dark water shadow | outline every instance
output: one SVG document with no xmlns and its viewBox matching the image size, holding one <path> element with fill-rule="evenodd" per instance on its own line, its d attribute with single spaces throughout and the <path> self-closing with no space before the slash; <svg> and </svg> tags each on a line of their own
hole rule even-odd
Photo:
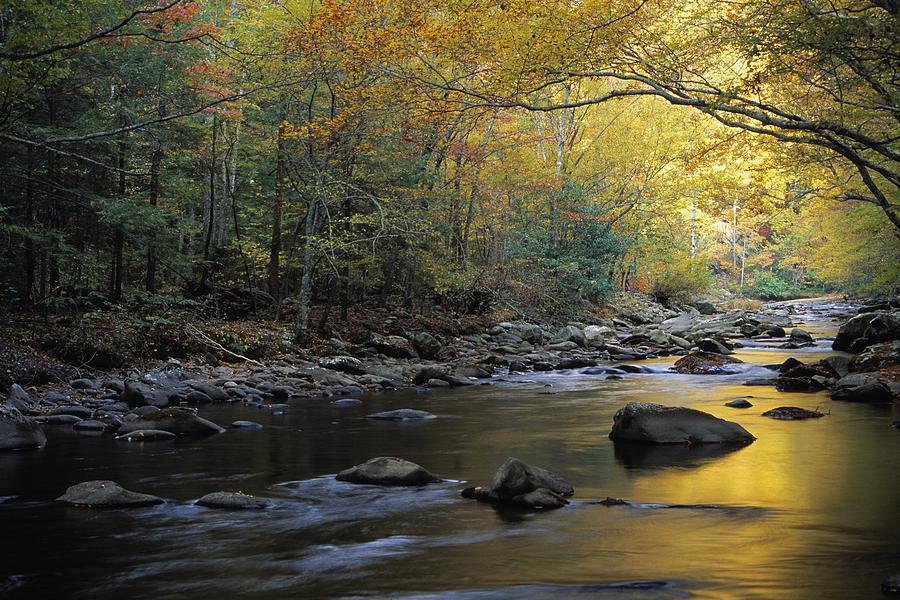
<svg viewBox="0 0 900 600">
<path fill-rule="evenodd" d="M 664 599 L 687 598 L 693 595 L 687 590 L 692 586 L 680 581 L 652 580 L 634 580 L 628 581 L 580 585 L 520 585 L 487 589 L 456 590 L 431 593 L 416 593 L 386 596 L 365 596 L 365 598 L 400 598 L 404 600 L 432 600 L 448 598 L 481 600 L 488 599 L 504 599 L 589 598 L 644 599 L 642 598 Z M 351 596 L 348 600 L 359 600 L 363 596 Z"/>
<path fill-rule="evenodd" d="M 617 461 L 627 468 L 647 468 L 676 466 L 685 467 L 693 467 L 742 449 L 745 445 L 727 444 L 667 445 L 657 445 L 622 442 L 616 442 L 614 449 L 614 455 Z"/>
</svg>

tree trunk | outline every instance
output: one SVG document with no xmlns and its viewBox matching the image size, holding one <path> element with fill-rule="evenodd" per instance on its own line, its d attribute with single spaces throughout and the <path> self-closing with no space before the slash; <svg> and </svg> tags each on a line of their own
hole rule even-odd
<svg viewBox="0 0 900 600">
<path fill-rule="evenodd" d="M 276 168 L 275 191 L 272 214 L 273 219 L 268 266 L 268 291 L 277 301 L 280 295 L 280 263 L 282 216 L 285 192 L 285 175 L 286 169 L 284 153 L 283 123 L 284 117 L 283 111 L 280 115 L 279 131 L 276 152 Z"/>
<path fill-rule="evenodd" d="M 161 143 L 154 150 L 151 161 L 151 167 L 149 197 L 149 203 L 151 207 L 157 208 L 160 192 L 160 171 L 163 152 Z M 147 259 L 146 288 L 147 292 L 151 293 L 155 293 L 157 288 L 156 281 L 157 257 L 156 239 L 155 232 L 151 232 L 148 241 Z"/>
<path fill-rule="evenodd" d="M 208 221 L 204 244 L 202 275 L 200 285 L 201 289 L 205 288 L 209 274 L 212 239 L 215 231 L 216 207 L 216 188 L 215 184 L 216 176 L 217 154 L 217 117 L 214 113 L 212 120 L 211 153 L 209 163 L 208 192 Z"/>
<path fill-rule="evenodd" d="M 35 261 L 34 246 L 31 229 L 34 223 L 34 150 L 30 145 L 27 151 L 25 214 L 25 227 L 29 230 L 25 238 L 25 281 L 23 298 L 24 304 L 33 304 L 34 300 L 33 293 L 35 281 Z"/>
<path fill-rule="evenodd" d="M 113 264 L 111 286 L 111 298 L 113 302 L 118 302 L 122 298 L 124 270 L 124 233 L 121 224 L 115 225 L 113 252 Z M 117 194 L 119 199 L 124 199 L 126 192 L 126 181 L 124 172 L 125 166 L 125 134 L 120 137 L 117 154 L 117 161 L 119 172 Z"/>
<path fill-rule="evenodd" d="M 316 232 L 318 217 L 318 207 L 324 184 L 324 179 L 321 173 L 317 173 L 315 191 L 309 202 L 302 245 L 302 268 L 298 294 L 298 303 L 295 334 L 295 341 L 299 344 L 305 344 L 308 340 L 308 332 L 313 266 L 313 248 L 312 239 Z"/>
</svg>

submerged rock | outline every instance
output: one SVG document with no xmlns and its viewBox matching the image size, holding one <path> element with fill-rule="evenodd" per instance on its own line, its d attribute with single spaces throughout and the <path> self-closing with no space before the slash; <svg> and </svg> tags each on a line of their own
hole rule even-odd
<svg viewBox="0 0 900 600">
<path fill-rule="evenodd" d="M 735 408 L 739 408 L 743 409 L 745 408 L 749 408 L 753 406 L 753 404 L 747 400 L 742 398 L 738 398 L 723 404 L 728 407 Z"/>
<path fill-rule="evenodd" d="M 106 480 L 97 480 L 79 483 L 68 488 L 63 496 L 56 500 L 79 506 L 98 508 L 113 508 L 151 506 L 163 503 L 164 499 L 151 495 L 134 492 L 125 489 L 115 482 Z"/>
<path fill-rule="evenodd" d="M 178 437 L 173 433 L 168 431 L 153 429 L 143 429 L 116 436 L 116 440 L 131 441 L 161 441 L 172 440 Z"/>
<path fill-rule="evenodd" d="M 614 423 L 609 438 L 615 441 L 624 441 L 654 444 L 698 444 L 711 443 L 734 444 L 748 444 L 757 439 L 739 424 L 722 419 L 698 410 L 682 407 L 670 407 L 649 403 L 631 402 L 614 414 Z"/>
<path fill-rule="evenodd" d="M 251 421 L 239 420 L 231 423 L 230 427 L 234 428 L 251 429 L 259 429 L 263 428 L 263 424 Z"/>
<path fill-rule="evenodd" d="M 532 508 L 559 508 L 568 504 L 567 497 L 574 495 L 574 489 L 571 484 L 559 476 L 542 468 L 529 465 L 511 456 L 497 470 L 490 485 L 468 488 L 462 491 L 463 497 L 484 501 L 499 503 L 509 503 Z"/>
<path fill-rule="evenodd" d="M 209 508 L 215 508 L 229 510 L 255 510 L 267 508 L 270 504 L 267 500 L 238 492 L 229 492 L 221 491 L 211 493 L 204 496 L 197 500 L 195 504 Z"/>
<path fill-rule="evenodd" d="M 134 420 L 125 422 L 119 430 L 120 433 L 128 433 L 139 430 L 151 429 L 168 431 L 180 436 L 189 435 L 205 435 L 225 432 L 222 427 L 208 420 L 202 418 L 192 411 L 181 408 L 167 408 L 162 410 L 145 415 Z"/>
<path fill-rule="evenodd" d="M 437 417 L 433 414 L 425 411 L 405 408 L 371 414 L 366 417 L 370 419 L 381 420 L 403 421 L 406 420 L 416 420 L 433 419 Z"/>
<path fill-rule="evenodd" d="M 441 481 L 440 478 L 434 475 L 418 464 L 402 459 L 394 457 L 378 457 L 337 473 L 336 480 L 356 484 L 365 484 L 387 486 L 420 486 Z"/>
<path fill-rule="evenodd" d="M 896 594 L 900 595 L 900 574 L 887 577 L 881 584 L 881 589 L 882 593 L 887 594 Z"/>
<path fill-rule="evenodd" d="M 710 352 L 693 352 L 678 360 L 674 365 L 674 370 L 680 373 L 691 374 L 721 374 L 734 372 L 725 365 L 741 363 L 744 362 L 733 357 Z"/>
<path fill-rule="evenodd" d="M 9 403 L 1 403 L 0 408 L 0 451 L 11 450 L 33 449 L 42 448 L 46 443 L 47 439 L 39 424 L 33 419 L 24 415 L 17 409 Z"/>
<path fill-rule="evenodd" d="M 798 407 L 785 406 L 772 409 L 762 413 L 762 416 L 782 420 L 801 420 L 813 418 L 820 418 L 826 415 L 823 413 Z"/>
</svg>

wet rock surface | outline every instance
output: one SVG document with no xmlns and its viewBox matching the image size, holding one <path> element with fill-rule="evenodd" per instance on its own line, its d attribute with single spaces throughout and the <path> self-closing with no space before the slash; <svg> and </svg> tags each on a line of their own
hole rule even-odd
<svg viewBox="0 0 900 600">
<path fill-rule="evenodd" d="M 386 486 L 420 486 L 441 481 L 438 477 L 428 471 L 423 467 L 410 461 L 394 457 L 377 457 L 340 472 L 336 476 L 336 480 L 350 483 Z"/>
<path fill-rule="evenodd" d="M 68 488 L 64 495 L 60 496 L 57 501 L 84 507 L 95 508 L 118 508 L 151 506 L 164 503 L 163 499 L 152 495 L 134 492 L 125 489 L 115 482 L 106 480 L 97 480 L 79 483 Z"/>
<path fill-rule="evenodd" d="M 652 403 L 630 402 L 615 414 L 613 426 L 609 436 L 614 441 L 645 443 L 650 444 L 684 444 L 688 445 L 712 443 L 745 445 L 753 442 L 756 438 L 740 425 L 694 409 L 679 407 L 669 407 Z"/>
<path fill-rule="evenodd" d="M 568 497 L 574 496 L 574 489 L 570 483 L 558 475 L 539 467 L 529 465 L 511 456 L 498 468 L 491 483 L 484 486 L 466 488 L 462 493 L 463 497 L 489 502 L 512 504 L 534 509 L 561 508 L 569 503 Z"/>
</svg>

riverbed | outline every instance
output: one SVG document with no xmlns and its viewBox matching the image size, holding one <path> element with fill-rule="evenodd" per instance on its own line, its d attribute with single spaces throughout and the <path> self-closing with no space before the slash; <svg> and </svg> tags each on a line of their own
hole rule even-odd
<svg viewBox="0 0 900 600">
<path fill-rule="evenodd" d="M 783 351 L 755 341 L 735 353 L 747 363 L 734 375 L 692 376 L 667 372 L 675 357 L 642 361 L 653 372 L 627 375 L 619 381 L 573 371 L 506 376 L 488 385 L 428 391 L 406 390 L 362 397 L 362 405 L 337 406 L 328 398 L 294 400 L 282 411 L 231 404 L 203 406 L 200 415 L 223 425 L 241 419 L 261 422 L 262 430 L 235 430 L 202 439 L 133 444 L 47 426 L 48 445 L 40 451 L 0 454 L 0 594 L 15 598 L 331 598 L 342 597 L 465 598 L 602 598 L 847 599 L 879 597 L 880 581 L 900 568 L 900 431 L 889 429 L 892 407 L 834 402 L 824 393 L 780 393 L 769 387 L 744 387 L 744 380 L 771 375 L 762 366 L 794 356 L 808 362 L 827 355 L 836 325 L 819 314 L 793 317 L 820 340 L 815 347 Z M 697 408 L 740 423 L 759 439 L 737 450 L 712 447 L 617 449 L 607 437 L 615 411 L 634 400 Z M 459 497 L 462 487 L 486 483 L 508 455 L 560 473 L 577 489 L 571 506 L 550 512 L 509 511 Z M 413 490 L 339 484 L 330 475 L 375 456 L 398 456 L 418 463 L 449 481 Z M 127 488 L 168 498 L 165 505 L 133 510 L 89 511 L 52 502 L 71 484 L 93 479 L 113 479 Z M 237 490 L 269 498 L 274 505 L 266 511 L 224 512 L 194 506 L 192 500 L 216 490 Z M 368 413 L 405 407 L 431 411 L 439 418 L 410 424 L 365 420 Z M 791 422 L 762 418 L 763 411 L 788 404 L 828 413 L 821 419 Z M 722 404 L 742 396 L 755 405 L 748 409 L 730 409 Z M 610 496 L 631 501 L 618 507 L 592 503 Z"/>
</svg>

